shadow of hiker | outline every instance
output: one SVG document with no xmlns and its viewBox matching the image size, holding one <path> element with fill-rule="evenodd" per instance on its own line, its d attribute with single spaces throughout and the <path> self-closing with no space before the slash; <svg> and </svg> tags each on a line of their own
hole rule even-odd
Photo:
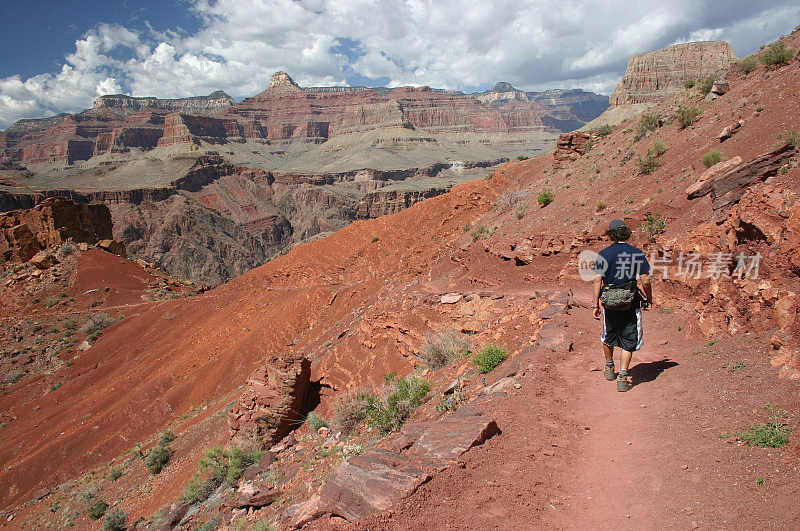
<svg viewBox="0 0 800 531">
<path fill-rule="evenodd" d="M 664 371 L 678 365 L 678 363 L 668 359 L 658 361 L 639 363 L 629 369 L 629 375 L 633 378 L 633 386 L 643 383 L 649 382 L 654 380 Z"/>
</svg>

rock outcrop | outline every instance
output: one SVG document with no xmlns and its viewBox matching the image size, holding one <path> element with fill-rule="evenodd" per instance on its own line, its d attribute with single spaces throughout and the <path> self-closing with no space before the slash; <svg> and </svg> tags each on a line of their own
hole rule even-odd
<svg viewBox="0 0 800 531">
<path fill-rule="evenodd" d="M 579 131 L 568 133 L 564 133 L 559 136 L 557 141 L 556 148 L 553 154 L 556 164 L 565 161 L 575 160 L 585 153 L 592 142 L 596 141 L 600 137 L 596 134 Z"/>
<path fill-rule="evenodd" d="M 736 58 L 732 48 L 726 41 L 704 41 L 673 45 L 659 50 L 635 55 L 629 60 L 625 75 L 619 83 L 609 102 L 611 107 L 633 104 L 656 104 L 668 99 L 684 89 L 684 83 L 689 80 L 698 80 L 720 72 L 730 66 Z"/>
<path fill-rule="evenodd" d="M 286 435 L 295 423 L 301 422 L 310 385 L 310 361 L 303 356 L 286 353 L 273 357 L 251 375 L 247 382 L 246 387 L 235 408 L 229 412 L 228 421 L 232 440 L 237 444 L 249 447 L 256 446 L 264 448 L 276 442 Z"/>
<path fill-rule="evenodd" d="M 0 215 L 0 255 L 5 261 L 22 262 L 30 260 L 41 250 L 58 246 L 69 241 L 95 244 L 103 240 L 112 240 L 112 223 L 109 209 L 104 205 L 96 205 L 76 204 L 69 200 L 60 198 L 49 198 L 29 210 L 15 211 Z"/>
</svg>

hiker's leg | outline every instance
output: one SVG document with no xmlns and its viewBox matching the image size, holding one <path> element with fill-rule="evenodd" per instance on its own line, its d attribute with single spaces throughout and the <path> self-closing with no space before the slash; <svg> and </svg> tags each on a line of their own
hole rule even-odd
<svg viewBox="0 0 800 531">
<path fill-rule="evenodd" d="M 606 363 L 607 362 L 612 362 L 613 364 L 613 357 L 614 347 L 603 343 L 603 349 Z"/>
<path fill-rule="evenodd" d="M 627 373 L 632 357 L 632 351 L 622 350 L 621 357 L 621 371 Z"/>
</svg>

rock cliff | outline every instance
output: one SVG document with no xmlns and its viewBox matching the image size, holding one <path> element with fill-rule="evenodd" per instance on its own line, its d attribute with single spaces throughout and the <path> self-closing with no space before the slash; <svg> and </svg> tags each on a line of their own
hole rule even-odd
<svg viewBox="0 0 800 531">
<path fill-rule="evenodd" d="M 726 41 L 705 41 L 673 45 L 659 50 L 635 55 L 629 60 L 625 75 L 619 83 L 609 102 L 612 107 L 629 104 L 655 104 L 666 100 L 684 89 L 684 83 L 689 80 L 698 80 L 720 72 L 730 66 L 736 58 L 732 48 Z"/>
</svg>

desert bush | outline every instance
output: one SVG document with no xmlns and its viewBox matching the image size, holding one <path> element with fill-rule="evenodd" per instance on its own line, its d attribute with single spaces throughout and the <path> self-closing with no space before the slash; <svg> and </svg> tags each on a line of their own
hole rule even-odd
<svg viewBox="0 0 800 531">
<path fill-rule="evenodd" d="M 744 74 L 747 75 L 757 69 L 759 65 L 759 60 L 753 56 L 749 56 L 734 63 L 735 67 Z"/>
<path fill-rule="evenodd" d="M 523 161 L 528 159 L 528 157 L 526 156 L 521 155 L 517 157 L 518 162 L 519 161 Z"/>
<path fill-rule="evenodd" d="M 554 191 L 546 190 L 539 193 L 537 197 L 537 203 L 542 207 L 549 205 L 554 199 L 555 195 Z"/>
<path fill-rule="evenodd" d="M 360 422 L 366 418 L 366 413 L 369 407 L 369 400 L 370 394 L 362 391 L 351 391 L 338 399 L 334 405 L 334 423 L 343 433 L 348 434 L 352 432 Z"/>
<path fill-rule="evenodd" d="M 96 312 L 88 315 L 87 322 L 81 327 L 81 331 L 88 335 L 92 335 L 100 332 L 114 323 L 114 319 L 110 317 L 108 313 L 104 312 Z"/>
<path fill-rule="evenodd" d="M 710 92 L 712 87 L 714 83 L 717 79 L 717 77 L 712 75 L 705 78 L 698 82 L 697 87 L 701 94 L 706 95 Z"/>
<path fill-rule="evenodd" d="M 753 427 L 739 435 L 739 439 L 750 446 L 779 448 L 785 446 L 788 442 L 790 432 L 790 428 L 784 423 L 782 418 L 773 408 L 769 403 L 764 407 L 770 414 L 770 419 L 765 423 Z"/>
<path fill-rule="evenodd" d="M 214 516 L 208 521 L 203 524 L 197 528 L 197 531 L 214 531 L 221 524 L 221 520 L 219 516 Z"/>
<path fill-rule="evenodd" d="M 495 203 L 495 205 L 504 211 L 511 210 L 526 199 L 527 199 L 530 194 L 528 190 L 520 188 L 522 189 L 508 190 L 499 195 Z"/>
<path fill-rule="evenodd" d="M 210 473 L 219 486 L 224 480 L 231 488 L 235 486 L 245 469 L 252 464 L 259 461 L 263 455 L 263 451 L 246 452 L 237 446 L 232 446 L 228 448 L 221 446 L 215 446 L 206 452 L 206 455 L 200 461 L 200 466 L 202 470 Z"/>
<path fill-rule="evenodd" d="M 221 483 L 216 483 L 214 478 L 210 478 L 204 477 L 199 474 L 195 474 L 187 483 L 182 494 L 182 499 L 192 504 L 203 502 L 210 497 L 219 485 Z"/>
<path fill-rule="evenodd" d="M 788 132 L 780 134 L 776 136 L 779 145 L 788 142 L 792 144 L 796 149 L 800 149 L 800 134 L 797 130 L 793 130 Z"/>
<path fill-rule="evenodd" d="M 644 233 L 651 239 L 665 230 L 667 224 L 659 212 L 653 213 L 649 212 L 645 214 L 643 222 L 641 223 L 641 227 Z"/>
<path fill-rule="evenodd" d="M 594 133 L 602 137 L 609 135 L 613 131 L 613 127 L 609 124 L 604 124 L 592 129 L 590 132 Z"/>
<path fill-rule="evenodd" d="M 379 396 L 373 395 L 368 397 L 368 407 L 366 413 L 366 422 L 384 432 L 397 431 L 412 413 L 415 408 L 419 406 L 430 390 L 430 385 L 426 380 L 413 376 L 399 379 L 394 373 L 385 376 L 387 384 Z"/>
<path fill-rule="evenodd" d="M 640 174 L 644 175 L 649 174 L 653 172 L 660 166 L 660 162 L 657 157 L 653 155 L 652 150 L 648 150 L 647 154 L 644 157 L 640 156 L 637 159 L 636 163 Z"/>
<path fill-rule="evenodd" d="M 684 82 L 684 88 L 689 89 L 693 88 L 696 84 L 696 80 L 692 78 L 688 79 Z"/>
<path fill-rule="evenodd" d="M 105 514 L 109 504 L 98 498 L 89 504 L 87 508 L 87 514 L 91 520 L 98 520 Z"/>
<path fill-rule="evenodd" d="M 146 458 L 145 463 L 149 471 L 154 475 L 159 473 L 168 463 L 171 457 L 172 452 L 168 444 L 164 445 L 158 443 L 148 454 Z"/>
<path fill-rule="evenodd" d="M 439 369 L 467 354 L 469 347 L 469 342 L 463 335 L 453 331 L 448 331 L 435 334 L 431 334 L 426 337 L 426 346 L 419 355 L 420 358 L 427 367 L 433 370 Z"/>
<path fill-rule="evenodd" d="M 771 45 L 759 56 L 762 63 L 768 66 L 775 66 L 786 65 L 797 56 L 797 50 L 786 47 L 785 43 L 779 41 Z"/>
<path fill-rule="evenodd" d="M 124 470 L 120 467 L 115 467 L 109 470 L 109 477 L 112 481 L 116 481 L 118 479 L 124 474 Z"/>
<path fill-rule="evenodd" d="M 661 140 L 657 139 L 653 141 L 652 154 L 659 158 L 662 155 L 667 152 L 668 148 L 666 144 Z"/>
<path fill-rule="evenodd" d="M 157 444 L 164 446 L 169 444 L 177 438 L 170 430 L 165 430 L 160 436 Z"/>
<path fill-rule="evenodd" d="M 641 116 L 635 137 L 636 141 L 642 138 L 649 132 L 654 131 L 660 127 L 662 118 L 660 114 L 648 114 L 646 113 Z"/>
<path fill-rule="evenodd" d="M 708 152 L 702 156 L 702 163 L 708 168 L 709 168 L 720 162 L 726 159 L 719 150 L 714 149 Z"/>
<path fill-rule="evenodd" d="M 696 107 L 679 106 L 676 112 L 676 117 L 680 128 L 683 129 L 693 124 L 701 113 L 700 109 Z"/>
<path fill-rule="evenodd" d="M 127 521 L 127 516 L 121 509 L 115 509 L 108 513 L 105 520 L 103 528 L 104 531 L 122 531 L 125 529 Z"/>
<path fill-rule="evenodd" d="M 63 257 L 70 255 L 75 251 L 76 247 L 73 243 L 69 242 L 66 242 L 61 246 L 59 250 L 59 254 Z"/>
<path fill-rule="evenodd" d="M 490 372 L 498 365 L 508 357 L 508 350 L 501 346 L 496 344 L 489 344 L 480 351 L 473 359 L 473 363 L 481 373 L 486 373 Z"/>
<path fill-rule="evenodd" d="M 606 202 L 602 200 L 598 200 L 595 208 L 596 212 L 600 212 L 604 210 L 607 206 Z"/>
<path fill-rule="evenodd" d="M 317 432 L 320 428 L 329 426 L 328 421 L 323 417 L 311 411 L 306 417 L 306 421 L 309 425 L 313 431 Z"/>
</svg>

